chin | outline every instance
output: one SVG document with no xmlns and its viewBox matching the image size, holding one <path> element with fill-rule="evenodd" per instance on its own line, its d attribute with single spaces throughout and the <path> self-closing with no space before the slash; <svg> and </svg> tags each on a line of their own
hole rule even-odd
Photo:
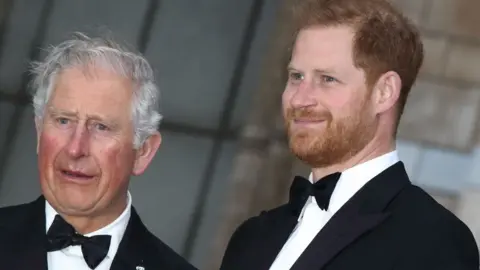
<svg viewBox="0 0 480 270">
<path fill-rule="evenodd" d="M 290 136 L 289 141 L 289 145 L 292 150 L 295 154 L 297 152 L 304 153 L 312 154 L 317 151 L 315 151 L 311 150 L 314 148 L 318 148 L 318 145 L 322 145 L 323 143 L 317 133 L 314 135 L 309 132 L 307 133 L 301 133 L 303 134 L 298 133 L 292 136 Z"/>
<path fill-rule="evenodd" d="M 61 204 L 60 209 L 61 210 L 63 214 L 71 216 L 89 216 L 92 214 L 91 213 L 95 212 L 95 204 L 89 204 L 83 203 L 79 204 L 75 203 L 65 203 Z"/>
<path fill-rule="evenodd" d="M 317 151 L 312 151 L 312 148 L 304 144 L 300 144 L 296 143 L 292 145 L 291 144 L 290 148 L 293 154 L 295 154 L 300 160 L 305 161 L 309 159 L 309 157 L 315 156 L 319 155 Z"/>
<path fill-rule="evenodd" d="M 52 195 L 53 199 L 48 201 L 56 208 L 60 210 L 65 214 L 70 215 L 84 214 L 92 212 L 98 203 L 98 199 L 96 198 L 96 194 L 87 193 L 72 189 L 68 190 L 65 189 Z M 46 196 L 47 200 L 51 196 Z"/>
</svg>

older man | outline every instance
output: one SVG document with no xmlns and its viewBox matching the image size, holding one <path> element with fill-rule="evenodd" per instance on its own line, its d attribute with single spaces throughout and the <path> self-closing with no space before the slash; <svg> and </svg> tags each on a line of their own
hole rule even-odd
<svg viewBox="0 0 480 270">
<path fill-rule="evenodd" d="M 114 269 L 195 269 L 146 229 L 132 205 L 132 197 L 128 191 L 130 176 L 142 174 L 150 163 L 161 143 L 161 137 L 157 129 L 161 116 L 157 111 L 157 102 L 159 91 L 154 81 L 152 69 L 142 56 L 126 50 L 110 40 L 99 38 L 91 38 L 81 34 L 76 38 L 52 47 L 45 59 L 33 66 L 33 101 L 38 142 L 37 147 L 39 176 L 43 196 L 30 203 L 0 209 L 0 264 L 2 269 L 99 270 Z"/>
<path fill-rule="evenodd" d="M 231 238 L 222 265 L 224 270 L 288 270 L 355 270 L 359 269 L 372 270 L 479 270 L 479 255 L 475 240 L 467 226 L 418 187 L 412 185 L 395 149 L 395 136 L 399 120 L 423 59 L 423 48 L 420 36 L 414 26 L 385 0 L 296 0 L 294 21 L 297 33 L 288 69 L 289 76 L 283 95 L 283 110 L 292 152 L 311 167 L 312 173 L 309 179 L 298 177 L 292 183 L 289 203 L 250 219 L 241 225 Z"/>
</svg>

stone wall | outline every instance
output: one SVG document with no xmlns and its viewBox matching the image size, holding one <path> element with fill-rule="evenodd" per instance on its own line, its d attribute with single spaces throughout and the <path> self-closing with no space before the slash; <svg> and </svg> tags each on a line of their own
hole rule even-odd
<svg viewBox="0 0 480 270">
<path fill-rule="evenodd" d="M 392 0 L 396 5 L 419 26 L 422 33 L 426 55 L 424 65 L 416 85 L 413 89 L 402 120 L 399 132 L 399 137 L 447 148 L 453 148 L 460 151 L 471 151 L 477 140 L 477 122 L 480 100 L 480 19 L 478 12 L 480 8 L 480 2 L 476 0 Z"/>
<path fill-rule="evenodd" d="M 456 194 L 449 194 L 433 189 L 427 190 L 440 202 L 462 219 L 471 229 L 478 239 L 480 239 L 480 191 L 479 187 L 480 169 L 480 161 L 477 154 L 480 140 L 479 131 L 480 81 L 480 17 L 478 13 L 480 9 L 480 2 L 476 0 L 391 0 L 409 17 L 421 28 L 426 54 L 425 62 L 418 80 L 409 99 L 399 131 L 400 138 L 445 149 L 463 152 L 470 157 L 470 165 L 471 171 L 467 180 L 471 184 L 464 187 Z"/>
<path fill-rule="evenodd" d="M 261 210 L 268 209 L 278 204 L 283 198 L 284 191 L 289 184 L 291 168 L 294 160 L 287 146 L 283 129 L 283 124 L 280 113 L 281 93 L 283 91 L 286 73 L 281 71 L 280 67 L 286 65 L 285 52 L 289 46 L 291 33 L 288 13 L 286 9 L 282 8 L 278 11 L 275 30 L 271 35 L 269 45 L 272 49 L 264 56 L 258 88 L 254 93 L 251 108 L 239 138 L 239 145 L 230 177 L 230 184 L 226 191 L 227 199 L 221 210 L 220 221 L 211 249 L 211 259 L 204 269 L 219 269 L 222 258 L 229 240 L 236 228 L 248 218 L 259 214 Z M 285 0 L 287 3 L 294 0 Z"/>
</svg>

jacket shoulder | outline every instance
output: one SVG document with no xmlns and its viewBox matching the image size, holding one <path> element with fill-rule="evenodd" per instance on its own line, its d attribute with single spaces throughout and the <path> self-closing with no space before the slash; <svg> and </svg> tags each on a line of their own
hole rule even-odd
<svg viewBox="0 0 480 270">
<path fill-rule="evenodd" d="M 412 184 L 409 188 L 404 190 L 396 199 L 393 206 L 396 211 L 403 215 L 413 216 L 408 220 L 416 225 L 422 227 L 424 227 L 419 225 L 437 225 L 429 228 L 434 229 L 443 226 L 441 225 L 462 229 L 466 229 L 468 228 L 465 223 L 449 210 L 442 205 L 423 189 Z"/>
<path fill-rule="evenodd" d="M 261 235 L 265 230 L 269 230 L 277 222 L 282 222 L 282 218 L 290 209 L 287 204 L 267 211 L 263 211 L 259 214 L 248 219 L 239 225 L 235 230 L 229 240 L 222 262 L 222 269 L 225 269 L 225 265 L 231 265 L 232 261 L 234 261 L 235 254 L 238 254 L 247 249 L 251 246 L 251 242 L 255 239 L 262 238 Z"/>
<path fill-rule="evenodd" d="M 188 270 L 192 270 L 196 269 L 196 268 L 169 246 L 149 231 L 147 231 L 148 236 L 151 240 L 150 241 L 151 245 L 155 251 L 156 254 L 151 254 L 160 258 L 164 258 L 166 259 L 164 263 L 162 263 L 162 269 Z"/>
<path fill-rule="evenodd" d="M 422 188 L 413 185 L 402 192 L 392 204 L 390 209 L 393 213 L 393 217 L 396 221 L 396 234 L 402 236 L 400 242 L 397 246 L 411 247 L 404 250 L 401 261 L 403 268 L 398 269 L 478 269 L 479 261 L 479 251 L 473 234 L 466 224 L 449 210 L 439 203 Z"/>
<path fill-rule="evenodd" d="M 404 241 L 415 244 L 415 248 L 410 249 L 413 251 L 420 250 L 426 259 L 429 254 L 433 258 L 437 257 L 441 254 L 453 259 L 457 258 L 461 261 L 467 261 L 471 264 L 478 265 L 479 255 L 478 247 L 473 234 L 469 227 L 459 218 L 449 210 L 439 203 L 422 188 L 413 185 L 400 195 L 392 208 L 398 224 L 404 232 Z"/>
<path fill-rule="evenodd" d="M 32 202 L 21 204 L 9 206 L 0 207 L 0 226 L 10 225 L 15 224 L 18 222 L 26 221 L 33 216 L 31 214 L 38 214 L 43 212 L 38 212 L 39 209 L 41 211 L 41 203 L 43 199 L 40 198 Z"/>
<path fill-rule="evenodd" d="M 284 204 L 284 205 L 274 208 L 270 210 L 266 210 L 259 213 L 258 215 L 251 217 L 245 221 L 236 229 L 232 238 L 234 238 L 235 234 L 241 234 L 245 236 L 244 234 L 250 234 L 255 232 L 266 226 L 270 225 L 271 223 L 276 221 L 280 221 L 283 216 L 290 210 L 288 204 Z"/>
<path fill-rule="evenodd" d="M 140 218 L 134 207 L 132 207 L 132 211 L 130 221 L 119 249 L 120 253 L 126 256 L 140 258 L 150 269 L 181 270 L 192 270 L 197 269 L 170 247 L 151 232 L 143 223 Z"/>
</svg>

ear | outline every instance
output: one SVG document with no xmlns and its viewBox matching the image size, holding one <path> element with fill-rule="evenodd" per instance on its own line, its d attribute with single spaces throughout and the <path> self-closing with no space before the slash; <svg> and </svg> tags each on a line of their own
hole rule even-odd
<svg viewBox="0 0 480 270">
<path fill-rule="evenodd" d="M 385 112 L 393 108 L 397 102 L 400 95 L 402 85 L 400 77 L 395 71 L 390 71 L 383 74 L 378 80 L 373 90 L 373 99 L 375 106 L 375 110 L 377 114 Z"/>
<path fill-rule="evenodd" d="M 35 117 L 35 125 L 37 137 L 37 141 L 36 150 L 38 156 L 39 148 L 41 133 L 41 126 L 43 122 L 42 121 L 39 117 Z"/>
<path fill-rule="evenodd" d="M 158 131 L 146 139 L 142 146 L 136 151 L 136 156 L 135 163 L 133 169 L 132 174 L 136 176 L 143 174 L 146 169 L 152 160 L 161 144 L 162 139 L 161 135 Z"/>
</svg>

